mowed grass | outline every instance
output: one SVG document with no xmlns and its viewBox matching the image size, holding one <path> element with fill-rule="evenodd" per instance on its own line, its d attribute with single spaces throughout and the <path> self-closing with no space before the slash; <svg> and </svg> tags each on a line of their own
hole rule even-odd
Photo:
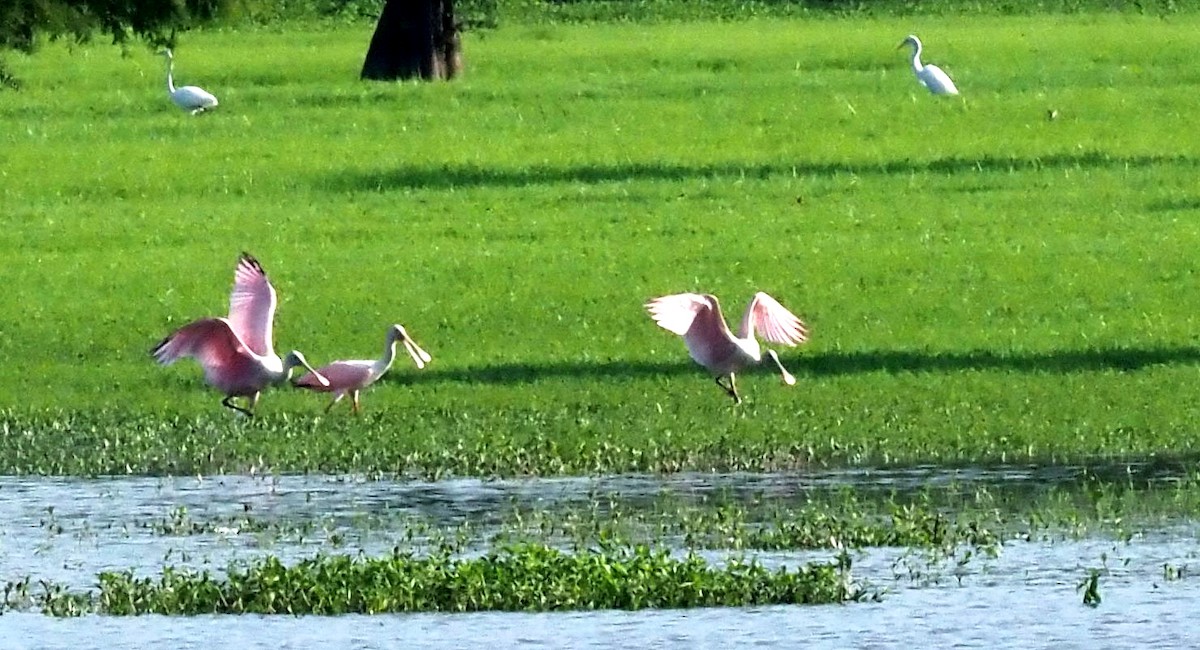
<svg viewBox="0 0 1200 650">
<path fill-rule="evenodd" d="M 979 462 L 1193 454 L 1200 444 L 1196 299 L 1200 150 L 1194 124 L 1200 18 L 1071 17 L 893 19 L 506 27 L 466 37 L 467 74 L 451 84 L 365 84 L 356 79 L 372 26 L 188 33 L 176 52 L 176 83 L 201 85 L 221 98 L 218 111 L 194 119 L 167 102 L 162 61 L 143 49 L 52 46 L 13 65 L 26 90 L 0 93 L 0 227 L 6 299 L 0 305 L 3 404 L 0 470 L 14 472 L 371 471 L 527 473 L 777 467 L 814 463 Z M 279 292 L 277 348 L 302 350 L 312 362 L 379 356 L 388 324 L 399 321 L 435 358 L 421 373 L 401 358 L 389 377 L 364 395 L 364 415 L 322 414 L 326 397 L 276 389 L 263 397 L 258 421 L 248 424 L 223 408 L 194 363 L 159 369 L 147 352 L 163 335 L 195 317 L 225 314 L 234 261 L 243 249 L 260 258 Z M 768 291 L 810 323 L 812 342 L 782 355 L 800 383 L 789 390 L 765 367 L 739 377 L 746 402 L 737 408 L 687 356 L 682 341 L 653 325 L 640 306 L 652 296 L 682 291 L 713 292 L 735 320 L 754 290 Z M 910 31 L 926 40 L 925 59 L 949 70 L 964 96 L 935 99 L 918 87 L 897 44 Z"/>
</svg>

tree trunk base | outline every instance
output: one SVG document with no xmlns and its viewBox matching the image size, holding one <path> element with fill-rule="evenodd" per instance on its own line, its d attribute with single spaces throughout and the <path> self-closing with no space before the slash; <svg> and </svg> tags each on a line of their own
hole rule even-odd
<svg viewBox="0 0 1200 650">
<path fill-rule="evenodd" d="M 361 79 L 390 81 L 414 79 L 430 80 L 439 79 L 452 79 L 462 72 L 461 37 L 454 16 L 453 0 L 388 0 L 377 23 L 360 75 Z"/>
</svg>

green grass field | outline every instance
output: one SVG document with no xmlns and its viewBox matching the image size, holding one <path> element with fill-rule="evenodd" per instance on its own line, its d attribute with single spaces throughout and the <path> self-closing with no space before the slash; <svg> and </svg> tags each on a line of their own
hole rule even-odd
<svg viewBox="0 0 1200 650">
<path fill-rule="evenodd" d="M 508 26 L 466 38 L 467 74 L 451 84 L 364 84 L 356 79 L 372 26 L 189 32 L 176 52 L 176 83 L 201 85 L 221 98 L 217 112 L 193 118 L 168 103 L 161 60 L 142 49 L 55 45 L 10 63 L 26 89 L 0 93 L 0 227 L 7 298 L 0 305 L 3 404 L 0 470 L 7 473 L 213 472 L 242 470 L 527 473 L 786 467 L 808 464 L 1013 461 L 1192 455 L 1200 446 L 1196 299 L 1200 149 L 1194 124 L 1200 17 L 918 18 Z M 146 353 L 163 335 L 192 318 L 225 314 L 234 263 L 243 249 L 260 258 L 279 292 L 277 348 L 302 350 L 312 362 L 379 356 L 388 324 L 400 321 L 435 358 L 423 373 L 400 359 L 390 375 L 364 395 L 364 415 L 322 414 L 326 397 L 286 390 L 268 392 L 252 424 L 233 417 L 190 361 L 163 370 Z M 682 341 L 653 325 L 640 306 L 651 296 L 682 291 L 714 292 L 736 318 L 754 290 L 766 290 L 808 321 L 813 340 L 782 355 L 800 383 L 789 390 L 766 368 L 739 377 L 746 403 L 736 408 L 688 358 Z M 897 44 L 910 31 L 926 40 L 926 59 L 948 69 L 964 95 L 939 101 L 918 87 Z"/>
</svg>

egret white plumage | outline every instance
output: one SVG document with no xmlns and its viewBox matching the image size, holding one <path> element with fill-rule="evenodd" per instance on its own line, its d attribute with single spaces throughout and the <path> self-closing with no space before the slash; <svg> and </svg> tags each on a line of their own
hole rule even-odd
<svg viewBox="0 0 1200 650">
<path fill-rule="evenodd" d="M 762 350 L 755 334 L 773 343 L 792 346 L 807 340 L 808 332 L 803 322 L 768 294 L 758 291 L 748 305 L 736 336 L 728 327 L 715 296 L 708 294 L 682 293 L 655 298 L 644 306 L 659 326 L 683 338 L 692 358 L 711 372 L 717 384 L 737 403 L 741 402 L 735 383 L 735 373 L 762 360 Z M 767 349 L 766 353 L 778 368 L 785 384 L 794 385 L 796 380 L 783 366 L 774 350 Z M 728 377 L 728 385 L 721 382 L 722 377 Z"/>
<path fill-rule="evenodd" d="M 912 45 L 913 49 L 911 64 L 918 81 L 934 95 L 956 95 L 960 93 L 954 83 L 942 69 L 932 63 L 923 65 L 920 59 L 923 49 L 922 41 L 915 35 L 908 35 L 900 44 L 897 49 Z"/>
<path fill-rule="evenodd" d="M 173 54 L 169 48 L 160 51 L 158 54 L 165 57 L 167 61 L 167 88 L 170 99 L 183 110 L 187 110 L 193 115 L 218 106 L 218 100 L 214 95 L 197 86 L 184 86 L 176 88 L 173 82 Z"/>
</svg>

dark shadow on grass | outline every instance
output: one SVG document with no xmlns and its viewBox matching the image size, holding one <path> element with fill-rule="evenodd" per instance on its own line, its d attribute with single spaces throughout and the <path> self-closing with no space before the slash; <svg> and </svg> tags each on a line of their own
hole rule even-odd
<svg viewBox="0 0 1200 650">
<path fill-rule="evenodd" d="M 851 352 L 835 352 L 809 357 L 801 357 L 793 362 L 802 371 L 815 376 L 843 375 L 883 371 L 892 373 L 949 372 L 972 370 L 1002 370 L 1026 373 L 1056 373 L 1060 374 L 1109 370 L 1136 371 L 1150 366 L 1200 362 L 1200 347 L 1174 347 L 1170 348 L 1122 348 L 1071 350 L 1040 353 L 1004 353 L 985 350 L 962 352 L 873 351 Z"/>
<path fill-rule="evenodd" d="M 1061 374 L 1101 371 L 1134 371 L 1153 366 L 1200 363 L 1200 347 L 1164 347 L 1160 348 L 1119 348 L 1030 353 L 1002 353 L 984 350 L 961 352 L 880 351 L 828 352 L 812 355 L 797 353 L 784 354 L 784 364 L 798 376 L 822 377 L 882 372 L 893 373 L 943 373 L 998 370 L 1025 373 L 1052 373 Z M 493 365 L 446 369 L 432 367 L 420 372 L 410 370 L 390 373 L 383 380 L 398 384 L 450 382 L 514 385 L 560 378 L 587 379 L 633 379 L 691 374 L 702 375 L 702 369 L 684 357 L 676 361 L 655 362 L 635 361 L 532 363 L 503 363 Z M 772 373 L 768 366 L 756 372 Z"/>
<path fill-rule="evenodd" d="M 1043 169 L 1140 168 L 1164 165 L 1200 166 L 1200 158 L 1185 156 L 1114 156 L 1101 152 L 1081 152 L 1033 157 L 986 156 L 977 158 L 951 157 L 924 161 L 907 160 L 878 163 L 850 163 L 806 161 L 746 164 L 735 162 L 705 164 L 637 163 L 565 165 L 535 165 L 516 169 L 470 165 L 405 165 L 389 170 L 339 172 L 317 181 L 324 189 L 347 192 L 484 187 L 518 187 L 537 184 L 580 183 L 590 184 L 637 180 L 683 180 L 693 178 L 730 177 L 767 178 L 780 175 L 800 175 L 813 176 L 934 173 L 949 174 L 1003 171 L 1033 171 Z"/>
<path fill-rule="evenodd" d="M 682 361 L 658 362 L 624 361 L 592 362 L 565 362 L 538 364 L 532 363 L 502 363 L 491 365 L 449 369 L 430 367 L 420 371 L 410 368 L 387 374 L 382 380 L 404 385 L 436 382 L 476 383 L 510 385 L 532 383 L 544 380 L 560 378 L 585 379 L 633 379 L 690 374 L 700 372 L 700 367 L 688 363 L 686 357 Z"/>
<path fill-rule="evenodd" d="M 1168 200 L 1152 202 L 1148 206 L 1148 210 L 1160 212 L 1196 210 L 1200 208 L 1200 198 L 1188 198 L 1190 199 Z"/>
</svg>

